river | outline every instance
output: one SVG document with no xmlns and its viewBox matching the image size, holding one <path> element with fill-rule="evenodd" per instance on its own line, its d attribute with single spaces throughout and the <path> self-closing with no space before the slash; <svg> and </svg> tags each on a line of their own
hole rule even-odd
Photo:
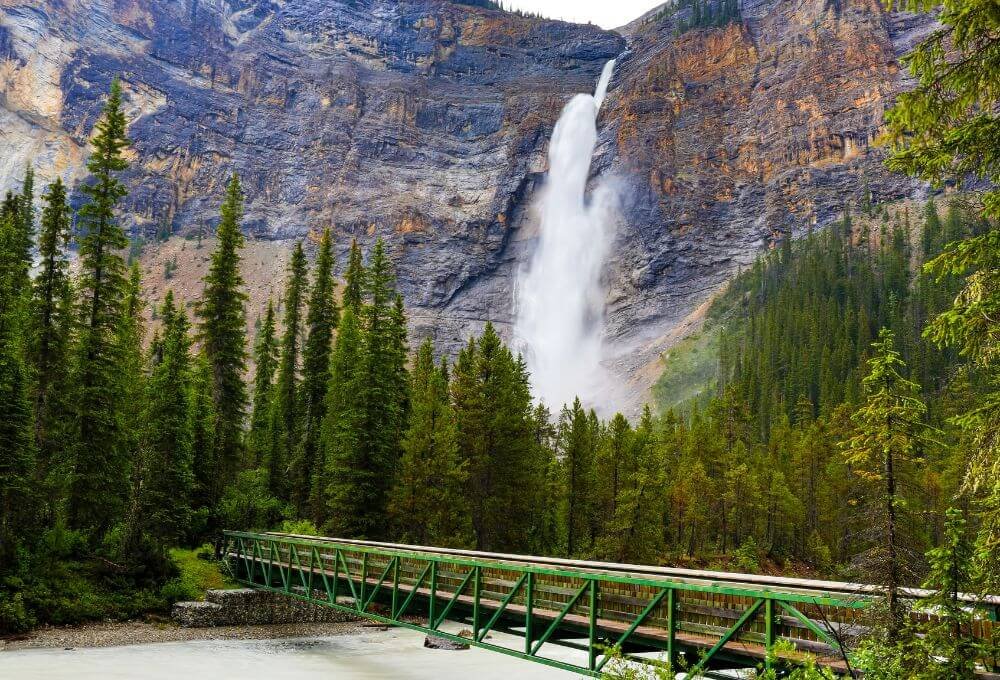
<svg viewBox="0 0 1000 680">
<path fill-rule="evenodd" d="M 272 640 L 211 640 L 159 643 L 116 647 L 71 649 L 30 649 L 0 652 L 0 679 L 9 680 L 193 680 L 201 678 L 216 680 L 366 680 L 370 679 L 483 680 L 568 680 L 580 676 L 498 653 L 474 648 L 462 651 L 424 649 L 422 634 L 402 628 L 325 637 Z M 552 657 L 564 660 L 576 660 L 571 650 L 553 648 Z M 512 646 L 515 638 L 498 634 L 497 644 Z"/>
</svg>

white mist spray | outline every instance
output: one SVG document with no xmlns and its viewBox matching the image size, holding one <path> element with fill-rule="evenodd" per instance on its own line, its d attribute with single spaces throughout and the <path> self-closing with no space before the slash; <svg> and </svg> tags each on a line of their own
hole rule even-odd
<svg viewBox="0 0 1000 680">
<path fill-rule="evenodd" d="M 601 364 L 602 350 L 604 293 L 600 285 L 601 273 L 610 243 L 610 225 L 616 202 L 616 193 L 608 183 L 600 185 L 587 201 L 586 187 L 597 136 L 597 114 L 605 96 L 615 63 L 612 59 L 605 66 L 594 94 L 578 94 L 565 106 L 555 127 L 549 147 L 549 170 L 540 200 L 540 230 L 537 248 L 527 268 L 519 274 L 516 296 L 516 335 L 524 348 L 535 394 L 551 408 L 557 409 L 577 396 L 589 402 L 602 401 L 597 393 L 607 381 Z"/>
</svg>

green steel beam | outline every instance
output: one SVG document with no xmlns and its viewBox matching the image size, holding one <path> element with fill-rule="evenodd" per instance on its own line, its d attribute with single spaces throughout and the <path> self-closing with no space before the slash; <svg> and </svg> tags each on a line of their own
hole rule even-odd
<svg viewBox="0 0 1000 680">
<path fill-rule="evenodd" d="M 685 674 L 685 680 L 690 680 L 697 677 L 700 672 L 721 648 L 732 639 L 746 623 L 750 621 L 759 610 L 765 599 L 757 599 L 754 604 L 749 607 L 737 621 L 706 654 L 702 656 L 698 663 Z"/>
<path fill-rule="evenodd" d="M 656 595 L 637 618 L 631 623 L 629 627 L 619 638 L 613 647 L 619 649 L 624 645 L 634 632 L 661 602 L 665 597 L 669 597 L 673 589 L 665 588 Z M 606 653 L 600 663 L 596 666 L 595 670 L 601 670 L 610 659 Z M 670 612 L 669 617 L 672 618 L 672 612 Z M 668 607 L 672 605 L 672 603 L 668 603 Z"/>
<path fill-rule="evenodd" d="M 549 627 L 546 631 L 538 640 L 532 648 L 531 654 L 536 655 L 541 647 L 551 636 L 565 617 L 576 604 L 579 600 L 590 588 L 590 583 L 587 583 L 573 596 L 558 615 L 551 623 Z"/>
<path fill-rule="evenodd" d="M 485 627 L 481 629 L 479 640 L 485 639 L 485 637 L 502 615 L 506 608 L 516 595 L 525 582 L 528 573 L 524 573 L 514 585 L 510 592 L 503 598 L 495 612 Z"/>
<path fill-rule="evenodd" d="M 471 582 L 474 571 L 470 570 L 440 614 L 434 622 L 432 628 L 436 630 L 446 618 L 455 604 Z"/>
</svg>

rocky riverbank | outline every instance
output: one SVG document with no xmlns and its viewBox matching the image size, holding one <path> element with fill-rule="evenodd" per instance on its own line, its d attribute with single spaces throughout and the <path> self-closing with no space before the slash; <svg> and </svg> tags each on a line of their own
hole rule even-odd
<svg viewBox="0 0 1000 680">
<path fill-rule="evenodd" d="M 371 624 L 358 621 L 313 623 L 295 623 L 260 625 L 219 626 L 203 628 L 183 627 L 171 621 L 151 619 L 143 621 L 93 623 L 69 627 L 43 627 L 23 636 L 0 641 L 0 650 L 11 651 L 34 648 L 61 648 L 108 647 L 165 642 L 217 639 L 222 640 L 248 640 L 330 636 L 356 633 L 371 628 Z"/>
</svg>

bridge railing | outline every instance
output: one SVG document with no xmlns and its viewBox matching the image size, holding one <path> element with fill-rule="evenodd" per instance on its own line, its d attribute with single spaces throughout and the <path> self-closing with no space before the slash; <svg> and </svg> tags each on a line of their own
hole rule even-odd
<svg viewBox="0 0 1000 680">
<path fill-rule="evenodd" d="M 411 628 L 584 674 L 599 676 L 614 648 L 626 659 L 684 669 L 690 678 L 721 666 L 764 666 L 801 661 L 806 654 L 839 673 L 848 671 L 849 661 L 843 651 L 844 643 L 865 630 L 863 610 L 872 599 L 870 586 L 845 593 L 813 587 L 816 582 L 777 579 L 782 585 L 773 587 L 756 576 L 751 583 L 739 582 L 740 575 L 697 579 L 698 572 L 684 572 L 685 577 L 641 573 L 598 563 L 453 551 L 311 537 L 226 531 L 223 552 L 235 578 L 249 585 L 281 592 L 380 621 Z M 582 651 L 586 659 L 573 663 L 544 656 L 548 644 Z M 490 632 L 508 632 L 524 639 L 516 649 L 494 643 Z M 445 621 L 461 621 L 470 627 L 463 637 L 441 630 Z M 979 636 L 992 637 L 994 621 L 985 616 L 976 622 Z"/>
</svg>

